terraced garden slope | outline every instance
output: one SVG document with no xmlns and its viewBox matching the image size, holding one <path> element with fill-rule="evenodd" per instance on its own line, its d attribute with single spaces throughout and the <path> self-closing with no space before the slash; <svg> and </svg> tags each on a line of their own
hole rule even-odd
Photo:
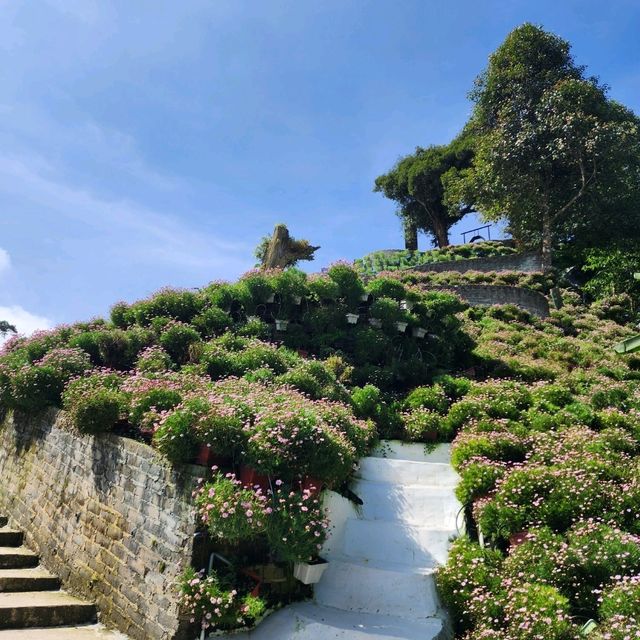
<svg viewBox="0 0 640 640">
<path fill-rule="evenodd" d="M 365 284 L 351 266 L 340 262 L 325 275 L 308 277 L 297 271 L 249 273 L 236 284 L 214 283 L 197 292 L 166 290 L 136 304 L 116 304 L 108 321 L 97 320 L 11 341 L 0 356 L 0 400 L 5 410 L 33 414 L 51 405 L 63 408 L 69 428 L 96 435 L 109 431 L 148 442 L 177 466 L 197 460 L 213 469 L 194 496 L 203 531 L 217 559 L 209 576 L 197 575 L 206 558 L 185 573 L 179 589 L 183 610 L 194 625 L 226 630 L 254 624 L 267 610 L 310 595 L 310 590 L 293 579 L 293 563 L 314 558 L 326 536 L 326 522 L 317 491 L 324 485 L 353 498 L 349 483 L 355 465 L 380 438 L 397 438 L 426 445 L 453 441 L 452 460 L 462 479 L 456 493 L 467 512 L 470 535 L 457 541 L 437 581 L 461 638 L 519 640 L 578 638 L 581 626 L 592 617 L 599 625 L 600 638 L 624 639 L 623 630 L 638 629 L 639 534 L 640 358 L 613 353 L 613 345 L 634 333 L 625 310 L 613 301 L 586 307 L 575 293 L 564 292 L 564 308 L 543 321 L 514 306 L 469 307 L 453 294 L 424 290 L 417 275 L 372 278 Z M 547 280 L 530 274 L 530 285 L 547 288 Z"/>
</svg>

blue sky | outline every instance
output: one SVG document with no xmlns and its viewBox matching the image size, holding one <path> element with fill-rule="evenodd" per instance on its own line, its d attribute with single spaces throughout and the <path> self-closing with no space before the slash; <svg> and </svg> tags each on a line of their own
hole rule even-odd
<svg viewBox="0 0 640 640">
<path fill-rule="evenodd" d="M 0 318 L 14 320 L 23 331 L 106 314 L 114 301 L 139 299 L 164 285 L 196 287 L 215 279 L 235 277 L 253 265 L 252 248 L 278 221 L 287 223 L 292 233 L 322 246 L 312 270 L 339 258 L 351 259 L 375 249 L 398 247 L 403 242 L 393 204 L 372 191 L 373 179 L 416 146 L 447 142 L 463 126 L 471 107 L 465 96 L 491 53 L 511 29 L 525 21 L 538 23 L 573 42 L 575 58 L 611 86 L 611 96 L 640 112 L 640 4 L 637 0 L 575 1 L 520 0 L 439 2 L 424 0 L 250 0 L 0 0 L 0 48 L 4 72 L 0 88 Z"/>
</svg>

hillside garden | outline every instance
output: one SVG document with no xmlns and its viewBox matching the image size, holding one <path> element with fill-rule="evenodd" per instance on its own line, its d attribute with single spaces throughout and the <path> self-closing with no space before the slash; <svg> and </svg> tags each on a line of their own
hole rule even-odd
<svg viewBox="0 0 640 640">
<path fill-rule="evenodd" d="M 363 282 L 352 267 L 338 262 L 325 275 L 309 277 L 295 270 L 248 273 L 235 284 L 214 283 L 198 291 L 164 290 L 143 301 L 113 306 L 110 319 L 61 327 L 26 338 L 12 337 L 0 356 L 2 409 L 32 415 L 52 406 L 62 408 L 68 428 L 95 435 L 110 432 L 147 441 L 175 465 L 198 462 L 212 469 L 193 496 L 201 524 L 215 549 L 231 562 L 205 578 L 189 568 L 182 584 L 183 604 L 193 620 L 222 630 L 253 623 L 267 609 L 307 593 L 291 576 L 292 563 L 315 559 L 328 527 L 318 491 L 325 486 L 345 493 L 356 462 L 380 436 L 433 444 L 453 440 L 452 462 L 462 478 L 457 493 L 466 510 L 469 534 L 454 543 L 448 564 L 440 573 L 440 590 L 459 632 L 471 638 L 576 638 L 587 619 L 600 621 L 611 639 L 625 638 L 623 629 L 638 628 L 638 612 L 626 594 L 637 595 L 640 570 L 640 457 L 640 357 L 615 355 L 611 346 L 633 333 L 623 299 L 584 305 L 576 293 L 564 289 L 564 307 L 542 321 L 513 306 L 469 308 L 452 294 L 424 290 L 420 285 L 423 274 L 391 274 Z M 256 566 L 280 572 L 281 581 L 256 589 Z M 544 279 L 527 274 L 533 287 Z"/>
</svg>

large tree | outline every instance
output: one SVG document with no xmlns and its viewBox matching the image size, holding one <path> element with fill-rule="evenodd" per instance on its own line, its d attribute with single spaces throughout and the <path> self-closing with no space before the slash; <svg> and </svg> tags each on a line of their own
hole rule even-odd
<svg viewBox="0 0 640 640">
<path fill-rule="evenodd" d="M 594 78 L 586 77 L 584 69 L 574 63 L 568 42 L 531 24 L 525 24 L 512 32 L 490 58 L 488 67 L 478 79 L 471 96 L 475 104 L 470 124 L 476 142 L 473 168 L 458 173 L 447 185 L 449 199 L 464 202 L 472 199 L 488 220 L 506 219 L 514 236 L 525 243 L 541 247 L 545 268 L 551 267 L 554 249 L 558 243 L 592 236 L 598 228 L 616 228 L 616 220 L 629 227 L 621 211 L 634 211 L 640 189 L 640 121 L 631 111 L 608 98 L 605 88 Z M 603 220 L 605 212 L 613 219 Z"/>
<path fill-rule="evenodd" d="M 405 230 L 405 244 L 408 249 L 417 250 L 417 230 L 423 231 L 432 236 L 437 246 L 442 247 L 449 244 L 449 228 L 473 209 L 469 204 L 456 202 L 449 206 L 445 203 L 444 186 L 448 172 L 455 172 L 470 166 L 472 155 L 472 147 L 468 135 L 462 135 L 447 145 L 433 145 L 425 148 L 417 147 L 414 153 L 401 158 L 389 172 L 376 178 L 374 190 L 381 193 L 398 204 L 397 212 L 403 223 Z"/>
</svg>

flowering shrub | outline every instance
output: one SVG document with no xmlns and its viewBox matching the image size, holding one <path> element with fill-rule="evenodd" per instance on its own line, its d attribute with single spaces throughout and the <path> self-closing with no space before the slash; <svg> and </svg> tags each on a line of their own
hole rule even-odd
<svg viewBox="0 0 640 640">
<path fill-rule="evenodd" d="M 65 390 L 62 397 L 63 407 L 68 413 L 71 422 L 80 432 L 93 434 L 111 430 L 127 413 L 129 400 L 128 395 L 121 390 L 123 380 L 121 374 L 108 370 L 97 370 L 88 375 L 70 381 Z"/>
<path fill-rule="evenodd" d="M 449 434 L 448 426 L 443 420 L 442 416 L 437 413 L 426 408 L 417 408 L 412 411 L 402 414 L 402 419 L 404 427 L 404 434 L 407 439 L 414 442 L 428 442 L 447 441 Z"/>
<path fill-rule="evenodd" d="M 273 510 L 269 516 L 267 523 L 267 535 L 270 547 L 281 560 L 289 562 L 299 562 L 308 561 L 317 556 L 325 540 L 328 527 L 328 521 L 318 499 L 308 490 L 301 492 L 288 491 L 277 479 L 272 496 Z"/>
<path fill-rule="evenodd" d="M 630 633 L 635 631 L 637 637 L 640 627 L 640 574 L 629 576 L 618 577 L 602 594 L 599 614 L 603 621 L 604 631 L 602 636 L 603 640 L 624 640 Z"/>
<path fill-rule="evenodd" d="M 159 338 L 159 343 L 166 351 L 174 362 L 181 364 L 185 364 L 189 359 L 189 352 L 191 346 L 200 341 L 200 335 L 192 326 L 179 322 L 172 322 L 166 326 Z"/>
<path fill-rule="evenodd" d="M 449 407 L 450 402 L 443 387 L 438 384 L 428 387 L 425 386 L 416 388 L 410 392 L 405 401 L 407 406 L 412 409 L 421 408 L 427 409 L 441 414 L 445 414 Z"/>
<path fill-rule="evenodd" d="M 231 472 L 224 475 L 217 473 L 213 480 L 200 485 L 194 493 L 195 502 L 200 519 L 207 528 L 213 537 L 233 543 L 254 538 L 266 530 L 267 520 L 273 510 L 270 500 L 260 489 L 256 490 L 243 488 L 242 484 Z"/>
<path fill-rule="evenodd" d="M 16 407 L 25 411 L 37 411 L 49 406 L 59 406 L 61 401 L 61 395 L 67 381 L 91 368 L 91 364 L 89 358 L 85 352 L 77 348 L 60 348 L 53 349 L 32 364 L 25 364 L 13 373 L 11 383 L 11 401 Z"/>
<path fill-rule="evenodd" d="M 163 416 L 159 421 L 153 436 L 153 445 L 173 463 L 185 463 L 194 459 L 198 443 L 194 428 L 195 422 L 208 411 L 208 403 L 200 398 L 192 398 L 177 406 L 175 410 Z"/>
<path fill-rule="evenodd" d="M 168 353 L 161 346 L 156 345 L 145 348 L 139 355 L 134 366 L 139 371 L 146 373 L 159 373 L 168 371 L 172 369 L 173 363 Z"/>
<path fill-rule="evenodd" d="M 215 573 L 206 576 L 202 573 L 197 573 L 193 568 L 187 568 L 183 573 L 179 581 L 180 599 L 181 606 L 191 618 L 191 622 L 198 622 L 202 629 L 209 630 L 222 629 L 231 629 L 244 625 L 249 625 L 262 616 L 266 608 L 266 604 L 264 600 L 249 593 L 241 596 L 237 589 L 227 584 Z"/>
</svg>

